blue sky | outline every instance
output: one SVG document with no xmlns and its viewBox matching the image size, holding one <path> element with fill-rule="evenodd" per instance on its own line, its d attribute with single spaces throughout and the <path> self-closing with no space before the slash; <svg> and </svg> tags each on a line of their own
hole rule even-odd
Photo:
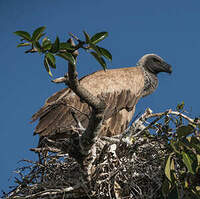
<svg viewBox="0 0 200 199">
<path fill-rule="evenodd" d="M 72 32 L 82 38 L 82 30 L 85 30 L 91 34 L 102 31 L 109 31 L 109 36 L 101 45 L 110 50 L 113 56 L 113 61 L 107 66 L 110 68 L 117 68 L 121 67 L 134 66 L 140 57 L 147 53 L 156 53 L 165 59 L 173 68 L 173 75 L 163 74 L 159 75 L 160 82 L 159 87 L 155 93 L 141 100 L 136 109 L 136 113 L 143 111 L 146 107 L 150 107 L 154 112 L 163 111 L 170 108 L 175 108 L 177 104 L 184 100 L 187 110 L 191 112 L 193 116 L 200 116 L 199 100 L 200 96 L 199 89 L 199 82 L 200 66 L 199 62 L 200 52 L 200 1 L 196 0 L 187 1 L 185 0 L 180 1 L 142 0 L 125 0 L 127 1 L 105 0 L 98 1 L 90 0 L 79 0 L 69 1 L 61 0 L 57 1 L 49 0 L 36 0 L 32 1 L 22 0 L 15 1 L 7 0 L 0 0 L 0 52 L 1 64 L 0 83 L 1 87 L 0 104 L 1 115 L 0 118 L 1 127 L 0 142 L 0 190 L 7 190 L 12 181 L 9 180 L 13 170 L 19 166 L 18 161 L 22 159 L 30 159 L 35 160 L 38 158 L 31 152 L 29 152 L 29 148 L 36 146 L 38 138 L 33 136 L 34 124 L 29 124 L 30 119 L 32 114 L 42 106 L 46 98 L 58 90 L 64 87 L 64 85 L 55 85 L 50 82 L 50 79 L 42 64 L 42 57 L 37 54 L 25 54 L 22 48 L 16 49 L 18 38 L 12 33 L 17 30 L 23 30 L 32 31 L 38 27 L 44 25 L 48 28 L 46 31 L 51 39 L 55 39 L 58 34 L 63 41 L 68 38 L 68 32 Z M 78 71 L 80 77 L 95 71 L 101 69 L 97 62 L 90 56 L 82 52 L 79 58 Z M 64 61 L 58 61 L 57 68 L 53 73 L 54 77 L 62 76 L 66 71 L 67 66 Z"/>
</svg>

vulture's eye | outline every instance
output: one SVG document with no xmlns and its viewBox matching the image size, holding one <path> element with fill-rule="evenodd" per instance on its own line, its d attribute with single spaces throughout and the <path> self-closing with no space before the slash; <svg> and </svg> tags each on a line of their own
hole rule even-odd
<svg viewBox="0 0 200 199">
<path fill-rule="evenodd" d="M 155 58 L 153 58 L 153 61 L 157 63 L 161 63 L 161 61 Z"/>
</svg>

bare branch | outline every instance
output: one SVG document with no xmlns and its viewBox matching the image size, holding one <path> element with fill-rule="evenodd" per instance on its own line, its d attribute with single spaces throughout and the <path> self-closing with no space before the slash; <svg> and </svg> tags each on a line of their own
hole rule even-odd
<svg viewBox="0 0 200 199">
<path fill-rule="evenodd" d="M 72 192 L 77 189 L 79 189 L 83 186 L 80 184 L 78 184 L 73 187 L 68 187 L 60 189 L 48 189 L 44 191 L 43 191 L 33 194 L 21 197 L 22 196 L 14 196 L 13 199 L 21 199 L 36 198 L 40 197 L 51 196 L 64 193 L 67 195 L 67 192 Z M 73 193 L 70 193 L 70 197 L 74 196 L 73 195 Z"/>
<path fill-rule="evenodd" d="M 184 114 L 177 111 L 171 111 L 170 114 L 183 117 L 185 119 L 189 121 L 190 123 L 195 124 L 200 124 L 200 120 L 196 120 L 189 117 L 185 115 Z"/>
<path fill-rule="evenodd" d="M 52 152 L 60 152 L 60 150 L 56 148 L 48 147 L 44 147 L 40 148 L 31 148 L 28 150 L 38 153 L 47 151 Z"/>
<path fill-rule="evenodd" d="M 66 77 L 59 77 L 61 78 L 57 78 L 53 80 L 50 80 L 54 83 L 64 83 L 68 80 L 67 79 Z"/>
<path fill-rule="evenodd" d="M 69 32 L 68 34 L 72 37 L 79 42 L 80 40 L 78 37 L 73 34 L 74 33 Z"/>
<path fill-rule="evenodd" d="M 148 114 L 145 118 L 145 120 L 149 118 L 156 117 L 161 117 L 165 115 L 173 115 L 180 116 L 189 121 L 190 123 L 195 124 L 200 124 L 200 120 L 196 120 L 189 117 L 182 113 L 177 111 L 173 111 L 170 109 L 164 112 L 158 113 L 152 114 L 154 113 Z"/>
<path fill-rule="evenodd" d="M 34 53 L 39 51 L 35 48 L 32 48 L 24 52 L 27 53 Z"/>
<path fill-rule="evenodd" d="M 152 113 L 152 110 L 148 108 L 144 111 L 146 112 L 140 116 L 136 121 L 132 123 L 132 125 L 136 130 L 140 129 L 139 130 L 135 135 L 134 133 L 133 137 L 137 137 L 144 132 L 144 131 L 149 129 L 150 128 L 155 124 L 161 119 L 165 116 L 169 115 L 173 115 L 180 116 L 185 119 L 189 122 L 196 125 L 199 124 L 200 124 L 200 120 L 196 120 L 189 117 L 185 115 L 184 114 L 177 111 L 173 111 L 170 109 L 164 112 L 158 113 Z M 143 122 L 144 123 L 147 119 L 155 117 L 157 118 L 148 125 L 149 126 L 144 126 Z"/>
</svg>

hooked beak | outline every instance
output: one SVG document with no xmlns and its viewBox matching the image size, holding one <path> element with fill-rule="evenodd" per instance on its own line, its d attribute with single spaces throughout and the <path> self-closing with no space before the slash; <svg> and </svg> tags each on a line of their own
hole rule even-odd
<svg viewBox="0 0 200 199">
<path fill-rule="evenodd" d="M 170 64 L 164 63 L 163 66 L 163 72 L 166 72 L 170 74 L 172 73 L 172 66 Z"/>
</svg>

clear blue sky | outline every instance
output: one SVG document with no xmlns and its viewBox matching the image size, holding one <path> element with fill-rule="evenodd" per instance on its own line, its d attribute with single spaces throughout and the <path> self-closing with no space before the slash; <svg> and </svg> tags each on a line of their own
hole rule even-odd
<svg viewBox="0 0 200 199">
<path fill-rule="evenodd" d="M 147 53 L 156 53 L 162 57 L 173 66 L 173 74 L 170 76 L 166 74 L 161 74 L 159 87 L 155 93 L 141 100 L 137 107 L 137 113 L 148 107 L 152 108 L 154 112 L 160 111 L 164 111 L 169 108 L 174 108 L 176 104 L 184 100 L 187 108 L 193 115 L 200 116 L 199 98 L 200 98 L 199 88 L 200 62 L 199 64 L 200 52 L 200 0 L 186 0 L 178 1 L 170 0 L 166 1 L 156 0 L 140 0 L 136 1 L 130 0 L 123 1 L 109 0 L 93 1 L 95 0 L 79 0 L 71 1 L 61 0 L 57 1 L 49 0 L 36 0 L 32 1 L 22 0 L 0 0 L 0 52 L 1 64 L 0 83 L 1 87 L 0 102 L 0 108 L 1 112 L 0 121 L 1 126 L 0 143 L 0 189 L 8 190 L 8 186 L 12 182 L 7 180 L 12 175 L 12 171 L 18 166 L 17 162 L 23 158 L 28 159 L 36 160 L 36 156 L 31 152 L 29 152 L 29 148 L 36 146 L 38 137 L 33 137 L 34 125 L 29 124 L 31 116 L 38 108 L 42 106 L 46 98 L 65 86 L 52 84 L 42 64 L 42 57 L 36 54 L 25 54 L 22 48 L 16 49 L 18 37 L 12 33 L 17 30 L 24 30 L 31 31 L 40 26 L 46 25 L 48 34 L 53 40 L 58 34 L 63 40 L 68 38 L 67 32 L 72 32 L 81 37 L 83 29 L 92 34 L 101 31 L 109 31 L 109 37 L 101 44 L 112 52 L 113 58 L 113 62 L 109 64 L 109 68 L 115 68 L 135 65 L 139 58 Z M 79 75 L 82 76 L 102 68 L 91 57 L 84 54 L 80 56 L 78 68 Z M 54 77 L 62 76 L 66 71 L 66 65 L 63 61 L 59 61 L 57 69 L 54 73 Z"/>
</svg>

